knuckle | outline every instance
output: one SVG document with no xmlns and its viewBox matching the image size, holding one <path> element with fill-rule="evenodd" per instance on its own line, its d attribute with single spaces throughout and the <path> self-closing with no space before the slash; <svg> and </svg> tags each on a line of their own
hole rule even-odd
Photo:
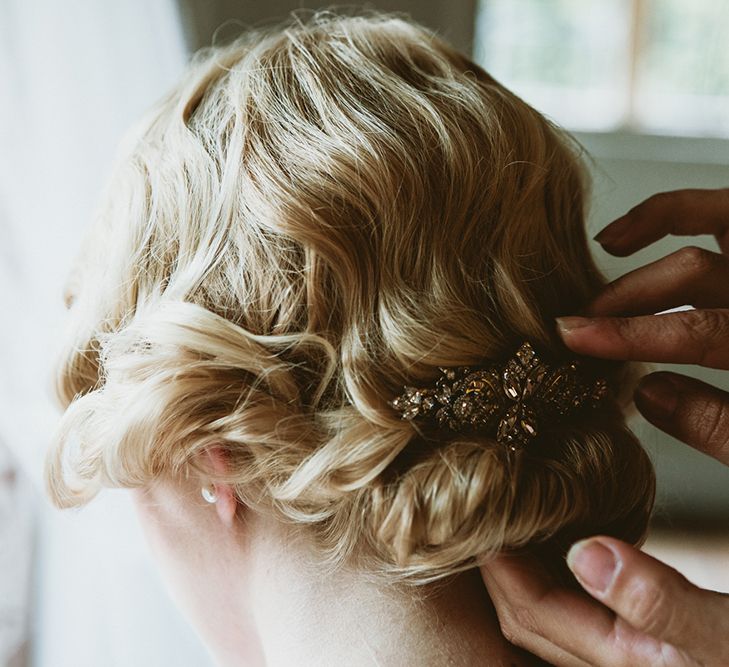
<svg viewBox="0 0 729 667">
<path fill-rule="evenodd" d="M 701 449 L 711 454 L 723 451 L 729 443 L 729 404 L 719 399 L 708 399 L 700 410 L 695 411 L 699 418 L 695 425 L 699 436 Z"/>
<path fill-rule="evenodd" d="M 626 617 L 629 623 L 651 636 L 660 638 L 665 637 L 678 637 L 683 635 L 688 616 L 684 612 L 683 597 L 676 588 L 680 588 L 672 577 L 663 575 L 647 581 L 640 581 L 632 587 Z"/>
<path fill-rule="evenodd" d="M 506 641 L 513 645 L 522 647 L 520 634 L 518 629 L 512 624 L 510 620 L 507 620 L 500 622 L 500 630 Z"/>
<path fill-rule="evenodd" d="M 510 609 L 508 613 L 499 618 L 499 622 L 502 633 L 507 640 L 511 643 L 525 649 L 529 634 L 538 634 L 538 625 L 534 613 L 527 607 L 520 606 L 515 608 Z"/>
<path fill-rule="evenodd" d="M 703 310 L 687 310 L 682 316 L 681 320 L 690 333 L 695 336 L 713 333 L 712 329 L 716 324 L 713 311 Z"/>
<path fill-rule="evenodd" d="M 527 632 L 532 633 L 536 633 L 538 629 L 539 625 L 536 617 L 532 610 L 528 607 L 521 606 L 516 609 L 514 613 L 514 619 L 518 627 Z"/>
<path fill-rule="evenodd" d="M 501 632 L 507 642 L 521 648 L 525 648 L 523 635 L 519 627 L 515 624 L 510 617 L 500 621 L 500 626 Z"/>
<path fill-rule="evenodd" d="M 687 246 L 677 251 L 675 256 L 678 265 L 681 271 L 692 276 L 700 276 L 713 269 L 716 256 L 713 252 L 697 246 Z"/>
<path fill-rule="evenodd" d="M 696 346 L 699 351 L 697 364 L 708 365 L 712 363 L 712 356 L 717 352 L 716 347 L 720 341 L 725 340 L 729 337 L 729 319 L 720 311 L 710 310 L 696 310 L 686 311 L 681 318 L 690 341 Z"/>
<path fill-rule="evenodd" d="M 670 613 L 670 602 L 667 598 L 667 583 L 658 579 L 649 581 L 640 580 L 631 587 L 629 599 L 625 615 L 626 619 L 634 626 L 651 635 L 664 627 Z"/>
</svg>

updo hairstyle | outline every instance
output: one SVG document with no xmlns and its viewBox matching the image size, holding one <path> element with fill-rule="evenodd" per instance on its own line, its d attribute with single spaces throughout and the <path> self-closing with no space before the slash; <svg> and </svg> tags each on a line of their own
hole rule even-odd
<svg viewBox="0 0 729 667">
<path fill-rule="evenodd" d="M 325 564 L 354 560 L 360 568 L 419 584 L 471 567 L 477 555 L 602 532 L 636 542 L 643 536 L 653 500 L 654 478 L 650 461 L 622 418 L 633 373 L 626 363 L 593 362 L 618 394 L 609 406 L 547 425 L 529 447 L 511 453 L 488 434 L 444 434 L 401 419 L 388 402 L 406 386 L 432 383 L 442 367 L 503 361 L 526 339 L 558 360 L 569 357 L 555 331 L 554 316 L 579 311 L 605 284 L 590 255 L 585 234 L 586 177 L 578 146 L 558 128 L 433 33 L 395 15 L 338 16 L 326 11 L 273 28 L 246 32 L 229 43 L 197 51 L 182 80 L 127 134 L 69 287 L 70 329 L 56 384 L 66 410 L 47 468 L 49 491 L 58 507 L 86 504 L 102 487 L 143 487 L 166 473 L 198 470 L 214 481 L 232 484 L 241 504 L 302 525 L 316 537 Z M 201 468 L 199 453 L 219 447 L 229 464 L 225 475 Z"/>
</svg>

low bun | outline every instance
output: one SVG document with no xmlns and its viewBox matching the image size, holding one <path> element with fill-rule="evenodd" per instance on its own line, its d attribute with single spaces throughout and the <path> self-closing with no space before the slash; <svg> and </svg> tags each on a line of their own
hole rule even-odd
<svg viewBox="0 0 729 667">
<path fill-rule="evenodd" d="M 412 465 L 390 483 L 373 489 L 371 528 L 382 549 L 396 565 L 397 573 L 409 576 L 434 578 L 458 566 L 471 567 L 474 558 L 545 542 L 567 543 L 596 532 L 615 535 L 635 543 L 643 539 L 654 496 L 653 471 L 650 459 L 619 415 L 595 415 L 564 429 L 545 434 L 528 448 L 514 452 L 488 438 L 458 436 Z"/>
</svg>

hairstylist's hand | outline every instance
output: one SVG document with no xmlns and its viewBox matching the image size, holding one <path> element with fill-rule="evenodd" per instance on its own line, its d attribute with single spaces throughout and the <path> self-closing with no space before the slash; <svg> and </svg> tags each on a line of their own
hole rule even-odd
<svg viewBox="0 0 729 667">
<path fill-rule="evenodd" d="M 595 537 L 572 546 L 567 562 L 590 597 L 560 587 L 531 559 L 503 556 L 481 567 L 507 639 L 557 665 L 672 665 L 729 666 L 729 596 L 696 588 L 676 571 L 627 544 L 608 537 Z M 602 358 L 695 364 L 729 370 L 729 190 L 684 190 L 655 195 L 612 223 L 595 238 L 609 253 L 624 257 L 667 235 L 714 234 L 722 253 L 711 252 L 690 246 L 632 272 L 611 283 L 587 308 L 587 317 L 560 318 L 559 329 L 565 344 L 578 353 Z M 677 438 L 729 465 L 729 394 L 700 381 L 670 372 L 656 372 L 644 377 L 634 396 L 637 408 L 651 423 Z M 693 305 L 696 310 L 657 315 L 653 313 L 683 305 Z"/>
<path fill-rule="evenodd" d="M 628 255 L 669 234 L 684 235 L 713 234 L 718 241 L 720 253 L 689 246 L 648 265 L 635 270 L 611 283 L 587 308 L 588 317 L 560 317 L 559 329 L 565 344 L 575 352 L 600 358 L 695 364 L 729 371 L 729 189 L 716 190 L 684 190 L 660 194 L 650 198 L 604 229 L 596 238 L 609 253 L 620 256 Z M 636 406 L 646 419 L 669 434 L 729 465 L 729 393 L 676 373 L 656 372 L 644 377 L 635 394 Z M 696 309 L 659 315 L 653 313 L 684 305 L 691 305 Z"/>
<path fill-rule="evenodd" d="M 655 667 L 726 667 L 729 663 L 729 596 L 695 587 L 673 569 L 627 544 L 609 537 L 596 537 L 573 545 L 567 561 L 588 595 L 567 588 L 555 581 L 535 558 L 503 555 L 481 566 L 482 575 L 497 611 L 502 631 L 507 640 L 556 666 Z"/>
</svg>

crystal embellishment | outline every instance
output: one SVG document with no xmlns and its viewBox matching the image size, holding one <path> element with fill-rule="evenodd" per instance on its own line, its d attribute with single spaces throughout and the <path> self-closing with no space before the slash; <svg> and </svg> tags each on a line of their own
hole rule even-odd
<svg viewBox="0 0 729 667">
<path fill-rule="evenodd" d="M 542 362 L 529 342 L 524 342 L 511 359 L 501 366 L 440 368 L 441 374 L 433 386 L 422 388 L 406 386 L 402 394 L 388 403 L 400 412 L 402 420 L 425 419 L 452 431 L 467 431 L 482 430 L 495 436 L 496 440 L 514 450 L 527 444 L 541 433 L 540 424 L 565 416 L 585 406 L 595 407 L 609 395 L 606 379 L 587 379 L 578 360 L 557 367 Z"/>
</svg>

